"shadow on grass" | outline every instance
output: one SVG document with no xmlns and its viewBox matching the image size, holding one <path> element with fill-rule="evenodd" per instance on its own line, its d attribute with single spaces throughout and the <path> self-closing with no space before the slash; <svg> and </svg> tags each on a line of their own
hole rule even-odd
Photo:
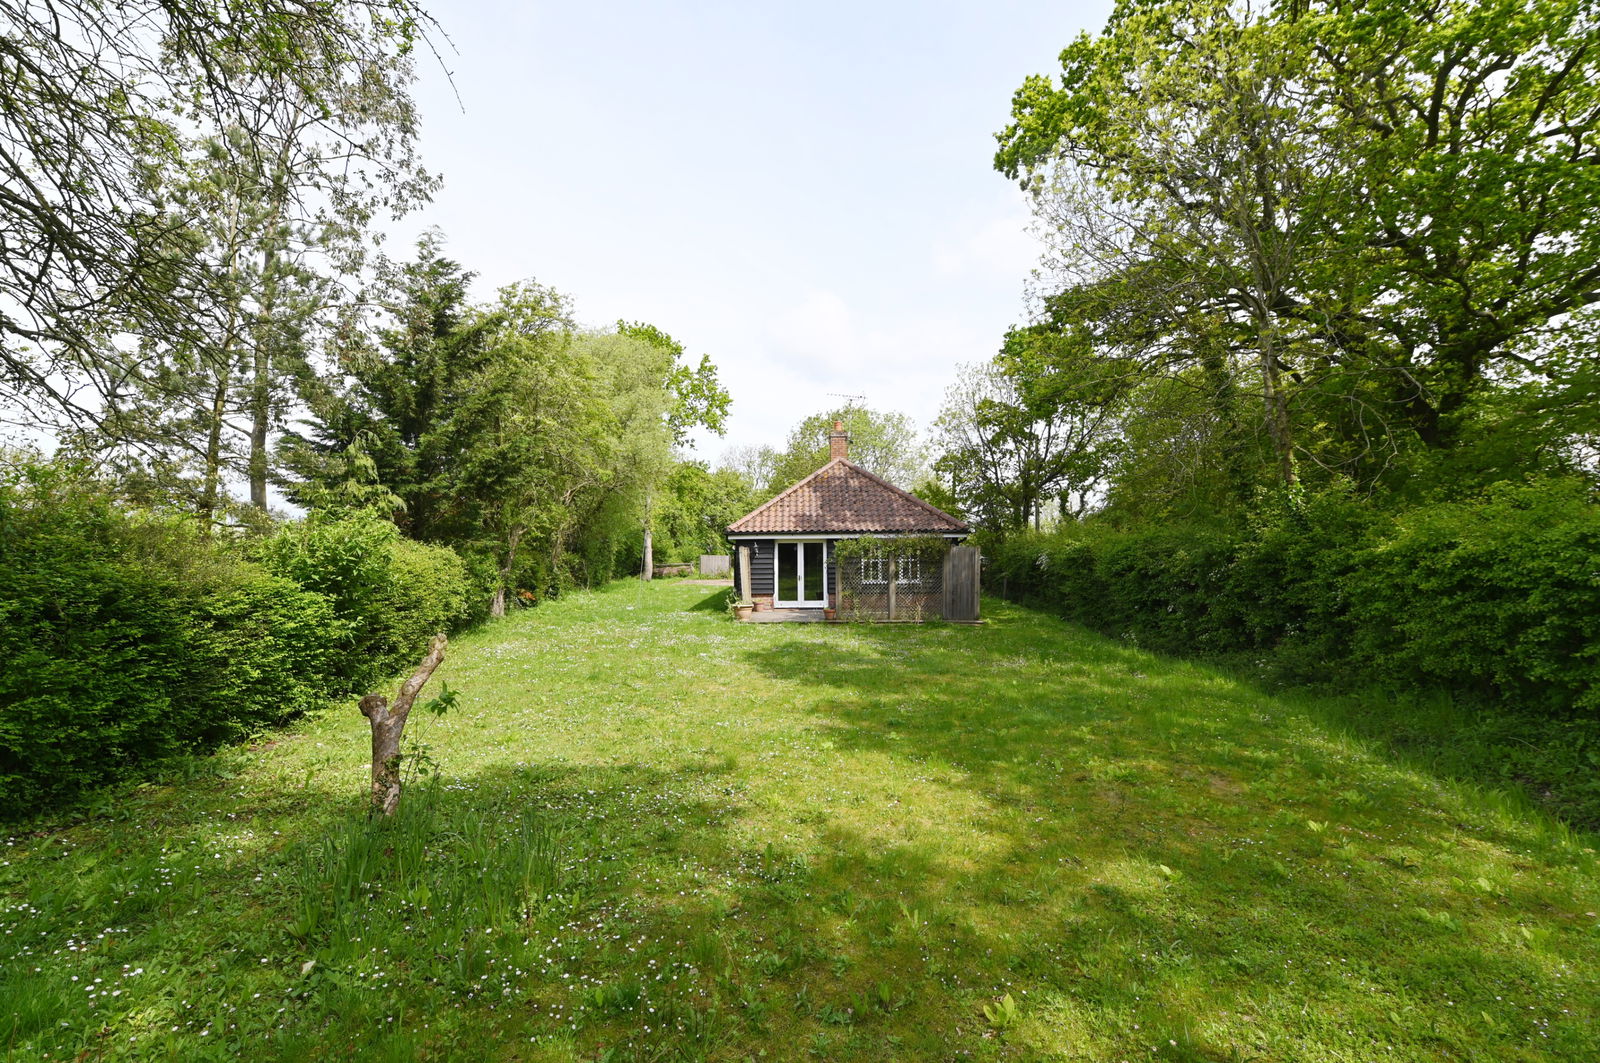
<svg viewBox="0 0 1600 1063">
<path fill-rule="evenodd" d="M 701 747 L 658 762 L 489 764 L 409 793 L 396 823 L 368 824 L 354 775 L 344 795 L 315 778 L 265 794 L 220 777 L 134 799 L 125 819 L 93 818 L 1 868 L 0 998 L 11 1002 L 13 1034 L 0 1040 L 28 1057 L 195 1059 L 736 1059 L 751 1055 L 848 1060 L 1041 1057 L 1162 1059 L 1593 1058 L 1593 942 L 1567 874 L 1535 829 L 1321 730 L 1295 709 L 1205 669 L 1159 660 L 1035 615 L 1001 608 L 990 628 L 828 628 L 742 632 L 741 662 L 793 685 L 795 714 L 775 710 L 770 720 L 805 739 L 785 748 L 768 732 L 741 748 L 708 731 Z M 1014 1022 L 981 1013 L 1007 993 L 1019 1006 Z"/>
<path fill-rule="evenodd" d="M 710 612 L 714 613 L 725 612 L 733 596 L 733 588 L 723 588 L 715 591 L 688 607 L 691 612 Z"/>
<path fill-rule="evenodd" d="M 1572 969 L 1593 945 L 1591 860 L 1571 835 L 1538 816 L 1394 763 L 1321 723 L 1308 703 L 1280 700 L 1222 673 L 1144 654 L 1026 611 L 1002 608 L 997 622 L 976 632 L 861 626 L 851 641 L 777 640 L 744 655 L 754 667 L 824 693 L 818 712 L 829 739 L 841 750 L 894 760 L 979 800 L 975 823 L 990 856 L 913 863 L 891 878 L 846 840 L 836 860 L 861 865 L 840 878 L 897 883 L 903 896 L 952 930 L 951 957 L 1000 956 L 983 974 L 1054 1000 L 1062 1022 L 1090 1041 L 1107 1024 L 1160 1032 L 1153 1050 L 1195 1059 L 1385 1052 L 1502 1052 L 1531 1042 L 1555 1053 L 1595 1051 L 1595 1033 L 1569 1016 Z M 1529 853 L 1567 868 L 1560 884 L 1530 872 Z M 902 806 L 883 810 L 888 817 L 929 815 Z"/>
</svg>

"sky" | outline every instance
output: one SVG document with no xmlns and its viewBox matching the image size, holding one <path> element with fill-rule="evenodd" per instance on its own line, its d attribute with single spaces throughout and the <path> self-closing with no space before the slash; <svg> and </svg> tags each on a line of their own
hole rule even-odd
<svg viewBox="0 0 1600 1063">
<path fill-rule="evenodd" d="M 1011 95 L 1029 73 L 1055 73 L 1059 51 L 1079 32 L 1103 25 L 1110 2 L 1073 3 L 482 3 L 462 1 L 432 8 L 446 35 L 443 66 L 423 57 L 416 88 L 425 164 L 445 180 L 431 204 L 391 227 L 390 254 L 400 256 L 425 227 L 443 230 L 448 254 L 479 275 L 475 295 L 486 299 L 501 285 L 532 277 L 571 296 L 583 325 L 643 320 L 669 332 L 695 356 L 709 354 L 734 402 L 724 438 L 698 434 L 695 455 L 714 461 L 730 446 L 781 445 L 797 421 L 859 395 L 872 408 L 905 412 L 927 429 L 959 364 L 989 358 L 1009 326 L 1026 320 L 1024 284 L 1039 255 L 1022 192 L 992 169 L 993 135 L 1008 122 Z"/>
</svg>

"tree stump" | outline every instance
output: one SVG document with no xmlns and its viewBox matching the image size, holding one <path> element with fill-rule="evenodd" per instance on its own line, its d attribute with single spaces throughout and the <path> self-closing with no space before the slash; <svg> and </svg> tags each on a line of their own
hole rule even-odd
<svg viewBox="0 0 1600 1063">
<path fill-rule="evenodd" d="M 426 655 L 415 673 L 402 684 L 392 708 L 382 694 L 368 694 L 359 701 L 359 710 L 369 719 L 372 734 L 371 745 L 372 754 L 371 809 L 374 814 L 392 816 L 398 807 L 401 795 L 401 740 L 407 718 L 420 691 L 443 660 L 448 638 L 441 632 L 431 639 Z"/>
</svg>

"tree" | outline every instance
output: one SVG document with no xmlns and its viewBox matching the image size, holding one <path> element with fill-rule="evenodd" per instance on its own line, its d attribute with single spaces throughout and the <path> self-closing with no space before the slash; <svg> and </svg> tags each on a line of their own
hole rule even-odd
<svg viewBox="0 0 1600 1063">
<path fill-rule="evenodd" d="M 747 484 L 752 495 L 751 504 L 746 509 L 752 508 L 763 498 L 776 490 L 775 483 L 776 471 L 781 455 L 773 447 L 761 445 L 747 445 L 727 448 L 719 458 L 716 467 L 720 471 L 726 471 L 738 477 Z"/>
<path fill-rule="evenodd" d="M 104 431 L 152 346 L 197 349 L 237 311 L 237 279 L 224 259 L 203 253 L 213 224 L 205 198 L 177 194 L 197 165 L 273 176 L 266 202 L 286 223 L 297 221 L 340 233 L 338 270 L 350 273 L 359 236 L 379 209 L 403 211 L 433 186 L 414 158 L 415 117 L 405 89 L 411 76 L 408 54 L 432 23 L 410 0 L 304 4 L 287 0 L 252 0 L 224 5 L 188 0 L 116 4 L 68 0 L 47 5 L 0 2 L 7 31 L 0 48 L 0 221 L 7 252 L 0 261 L 0 391 L 17 414 L 37 421 L 51 410 Z M 265 500 L 259 460 L 250 468 L 255 494 Z M 266 451 L 252 439 L 252 454 L 259 459 Z M 142 342 L 115 342 L 119 332 Z"/>
<path fill-rule="evenodd" d="M 1093 503 L 1116 458 L 1122 381 L 1114 363 L 1098 357 L 1075 338 L 1036 328 L 1009 332 L 1004 349 L 990 364 L 967 367 L 950 390 L 934 429 L 940 452 L 934 469 L 947 479 L 959 506 L 987 527 L 1006 531 L 1039 526 L 1048 503 L 1056 503 L 1063 515 L 1082 516 Z"/>
<path fill-rule="evenodd" d="M 171 194 L 194 219 L 195 253 L 209 262 L 216 273 L 220 314 L 197 318 L 177 337 L 144 336 L 139 345 L 139 361 L 126 373 L 124 396 L 104 406 L 97 431 L 76 437 L 72 442 L 116 467 L 121 479 L 138 492 L 189 506 L 210 525 L 228 502 L 224 479 L 230 475 L 247 478 L 251 505 L 261 513 L 267 508 L 269 431 L 294 396 L 294 383 L 307 372 L 306 337 L 327 291 L 326 283 L 303 265 L 304 250 L 311 242 L 287 216 L 282 199 L 281 167 L 265 174 L 250 167 L 250 155 L 215 143 Z"/>
<path fill-rule="evenodd" d="M 445 511 L 452 515 L 456 541 L 492 555 L 496 561 L 490 615 L 504 615 L 509 594 L 514 591 L 520 549 L 529 537 L 551 554 L 551 567 L 557 567 L 582 493 L 600 486 L 612 475 L 612 455 L 619 445 L 615 410 L 607 405 L 607 384 L 600 366 L 573 345 L 565 298 L 540 284 L 526 282 L 501 289 L 498 303 L 480 316 L 485 330 L 483 366 L 462 388 L 459 402 L 430 438 L 440 451 L 454 456 L 434 482 Z"/>
<path fill-rule="evenodd" d="M 448 422 L 460 413 L 492 359 L 486 344 L 494 319 L 476 312 L 467 299 L 473 274 L 442 253 L 443 235 L 431 231 L 418 241 L 415 261 L 386 269 L 375 294 L 388 319 L 370 334 L 357 326 L 340 332 L 334 352 L 336 360 L 327 375 L 306 380 L 304 394 L 311 413 L 306 429 L 287 432 L 280 444 L 281 460 L 299 483 L 289 484 L 290 499 L 303 503 L 345 481 L 344 454 L 359 440 L 379 482 L 398 500 L 389 516 L 408 535 L 426 541 L 458 543 L 474 535 L 471 519 L 448 498 L 460 441 L 445 431 Z M 570 326 L 570 306 L 557 294 L 545 290 L 541 315 L 523 314 L 521 327 L 530 334 L 564 333 Z"/>
<path fill-rule="evenodd" d="M 1464 442 L 1475 428 L 1478 397 L 1513 379 L 1550 380 L 1566 368 L 1550 357 L 1552 342 L 1575 331 L 1593 335 L 1583 310 L 1600 304 L 1600 136 L 1600 34 L 1590 5 L 1573 0 L 1406 5 L 1380 0 L 1369 4 L 1324 3 L 1301 14 L 1286 6 L 1278 15 L 1312 41 L 1311 98 L 1330 125 L 1328 136 L 1347 150 L 1339 180 L 1347 202 L 1336 221 L 1358 237 L 1371 295 L 1330 320 L 1328 341 L 1342 353 L 1375 349 L 1402 389 L 1400 397 L 1408 425 L 1427 448 L 1450 449 Z"/>
<path fill-rule="evenodd" d="M 371 776 L 369 803 L 371 813 L 390 817 L 397 811 L 402 792 L 402 739 L 405 726 L 416 699 L 427 682 L 443 661 L 448 640 L 444 633 L 434 635 L 419 667 L 402 685 L 392 706 L 382 694 L 366 694 L 359 702 L 359 710 L 369 721 L 371 733 Z M 442 712 L 449 696 L 434 699 L 435 711 Z"/>
<path fill-rule="evenodd" d="M 1297 370 L 1280 315 L 1319 231 L 1322 202 L 1315 183 L 1325 163 L 1297 95 L 1296 74 L 1304 65 L 1305 40 L 1290 27 L 1246 24 L 1227 2 L 1180 0 L 1175 3 L 1129 5 L 1119 10 L 1102 39 L 1079 38 L 1063 54 L 1063 89 L 1030 78 L 1014 104 L 1018 122 L 1004 132 L 997 166 L 1013 177 L 1025 174 L 1042 207 L 1066 234 L 1067 271 L 1080 284 L 1117 277 L 1123 294 L 1145 300 L 1185 299 L 1185 313 L 1216 316 L 1254 357 L 1266 431 L 1273 444 L 1279 481 L 1290 485 L 1297 479 L 1296 444 L 1285 377 Z M 1175 269 L 1205 280 L 1199 285 L 1129 284 L 1137 280 L 1162 280 Z M 1166 269 L 1140 269 L 1151 261 L 1168 264 Z M 1046 185 L 1043 167 L 1055 170 Z"/>
<path fill-rule="evenodd" d="M 390 272 L 385 289 L 390 317 L 374 336 L 348 335 L 339 369 L 307 391 L 313 416 L 307 430 L 286 436 L 284 461 L 302 477 L 292 496 L 307 503 L 348 505 L 392 498 L 389 516 L 413 537 L 449 545 L 474 561 L 491 591 L 490 612 L 503 615 L 518 593 L 536 597 L 569 581 L 591 582 L 611 577 L 613 560 L 629 538 L 636 543 L 653 494 L 673 470 L 673 441 L 695 423 L 719 428 L 728 403 L 708 360 L 686 375 L 678 372 L 681 349 L 662 333 L 644 326 L 605 332 L 577 332 L 567 297 L 532 280 L 505 287 L 491 306 L 473 306 L 467 297 L 471 274 L 441 253 L 439 236 L 421 241 L 416 260 Z"/>
<path fill-rule="evenodd" d="M 678 461 L 661 487 L 652 516 L 655 539 L 662 555 L 673 561 L 690 562 L 702 555 L 726 552 L 725 528 L 754 507 L 749 482 L 737 472 L 724 468 L 711 470 L 701 461 Z"/>
<path fill-rule="evenodd" d="M 674 446 L 683 446 L 692 427 L 702 426 L 720 436 L 724 431 L 726 418 L 731 402 L 728 392 L 718 384 L 716 371 L 708 356 L 702 355 L 697 366 L 691 368 L 684 360 L 685 348 L 668 334 L 654 326 L 641 322 L 630 323 L 618 320 L 617 334 L 647 345 L 661 354 L 659 387 L 671 398 L 664 420 Z M 641 578 L 647 580 L 653 576 L 653 492 L 647 490 L 642 521 L 643 547 Z"/>
<path fill-rule="evenodd" d="M 896 485 L 916 484 L 926 476 L 927 456 L 912 420 L 903 413 L 875 411 L 864 407 L 847 406 L 812 415 L 800 422 L 790 433 L 786 448 L 774 458 L 770 477 L 764 487 L 770 495 L 812 474 L 829 460 L 829 437 L 836 421 L 842 423 L 850 438 L 849 460 Z"/>
<path fill-rule="evenodd" d="M 1158 0 L 1121 4 L 1099 37 L 1082 37 L 1063 52 L 1060 84 L 1032 77 L 1017 92 L 995 165 L 1032 189 L 1040 215 L 1058 234 L 1067 288 L 1109 285 L 1138 316 L 1169 325 L 1152 342 L 1175 357 L 1159 366 L 1178 380 L 1213 357 L 1238 386 L 1256 388 L 1279 482 L 1292 483 L 1310 466 L 1376 486 L 1417 465 L 1409 453 L 1458 451 L 1504 420 L 1505 387 L 1532 384 L 1551 394 L 1571 364 L 1552 356 L 1566 336 L 1590 327 L 1585 310 L 1600 303 L 1600 223 L 1595 214 L 1598 33 L 1581 2 L 1488 0 L 1470 4 L 1283 0 L 1257 12 L 1214 0 Z"/>
<path fill-rule="evenodd" d="M 683 446 L 691 429 L 701 426 L 718 435 L 723 435 L 732 397 L 719 383 L 716 370 L 708 355 L 702 355 L 693 368 L 686 361 L 685 348 L 668 334 L 651 324 L 618 320 L 616 328 L 618 334 L 646 343 L 660 351 L 666 356 L 662 386 L 673 400 L 665 418 L 675 446 Z"/>
<path fill-rule="evenodd" d="M 942 511 L 961 520 L 967 520 L 968 514 L 965 505 L 949 486 L 935 477 L 929 477 L 910 492 L 916 497 Z"/>
<path fill-rule="evenodd" d="M 608 399 L 615 427 L 612 432 L 617 448 L 605 489 L 588 508 L 585 521 L 585 536 L 597 543 L 604 542 L 610 555 L 615 556 L 620 540 L 637 534 L 642 544 L 641 579 L 652 576 L 652 511 L 656 493 L 673 466 L 673 442 L 687 426 L 673 424 L 680 402 L 670 388 L 679 347 L 654 329 L 634 330 L 620 328 L 614 332 L 590 334 L 581 338 L 582 346 L 604 369 Z M 610 557 L 603 562 L 595 553 L 589 563 L 610 569 Z"/>
<path fill-rule="evenodd" d="M 1173 262 L 1151 259 L 1090 284 L 1069 288 L 1044 300 L 1045 314 L 1037 324 L 1011 333 L 1049 339 L 1041 355 L 1060 343 L 1066 356 L 1053 376 L 1068 386 L 1061 397 L 1087 407 L 1082 412 L 1109 411 L 1112 419 L 1097 426 L 1108 433 L 1100 450 L 1105 481 L 1097 486 L 1103 504 L 1121 514 L 1237 516 L 1254 504 L 1260 489 L 1282 479 L 1262 422 L 1260 401 L 1253 398 L 1255 359 L 1225 315 L 1202 311 L 1207 280 Z M 1034 402 L 1047 401 L 1053 389 L 1035 390 Z M 1150 291 L 1167 293 L 1159 298 L 1147 297 Z"/>
</svg>

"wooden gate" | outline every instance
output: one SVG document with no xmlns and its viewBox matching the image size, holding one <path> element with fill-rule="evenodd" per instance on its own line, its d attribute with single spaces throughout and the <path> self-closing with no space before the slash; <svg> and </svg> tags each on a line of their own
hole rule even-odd
<svg viewBox="0 0 1600 1063">
<path fill-rule="evenodd" d="M 957 546 L 949 550 L 943 562 L 942 585 L 942 615 L 945 620 L 959 622 L 976 622 L 979 618 L 980 556 L 977 547 Z"/>
</svg>

